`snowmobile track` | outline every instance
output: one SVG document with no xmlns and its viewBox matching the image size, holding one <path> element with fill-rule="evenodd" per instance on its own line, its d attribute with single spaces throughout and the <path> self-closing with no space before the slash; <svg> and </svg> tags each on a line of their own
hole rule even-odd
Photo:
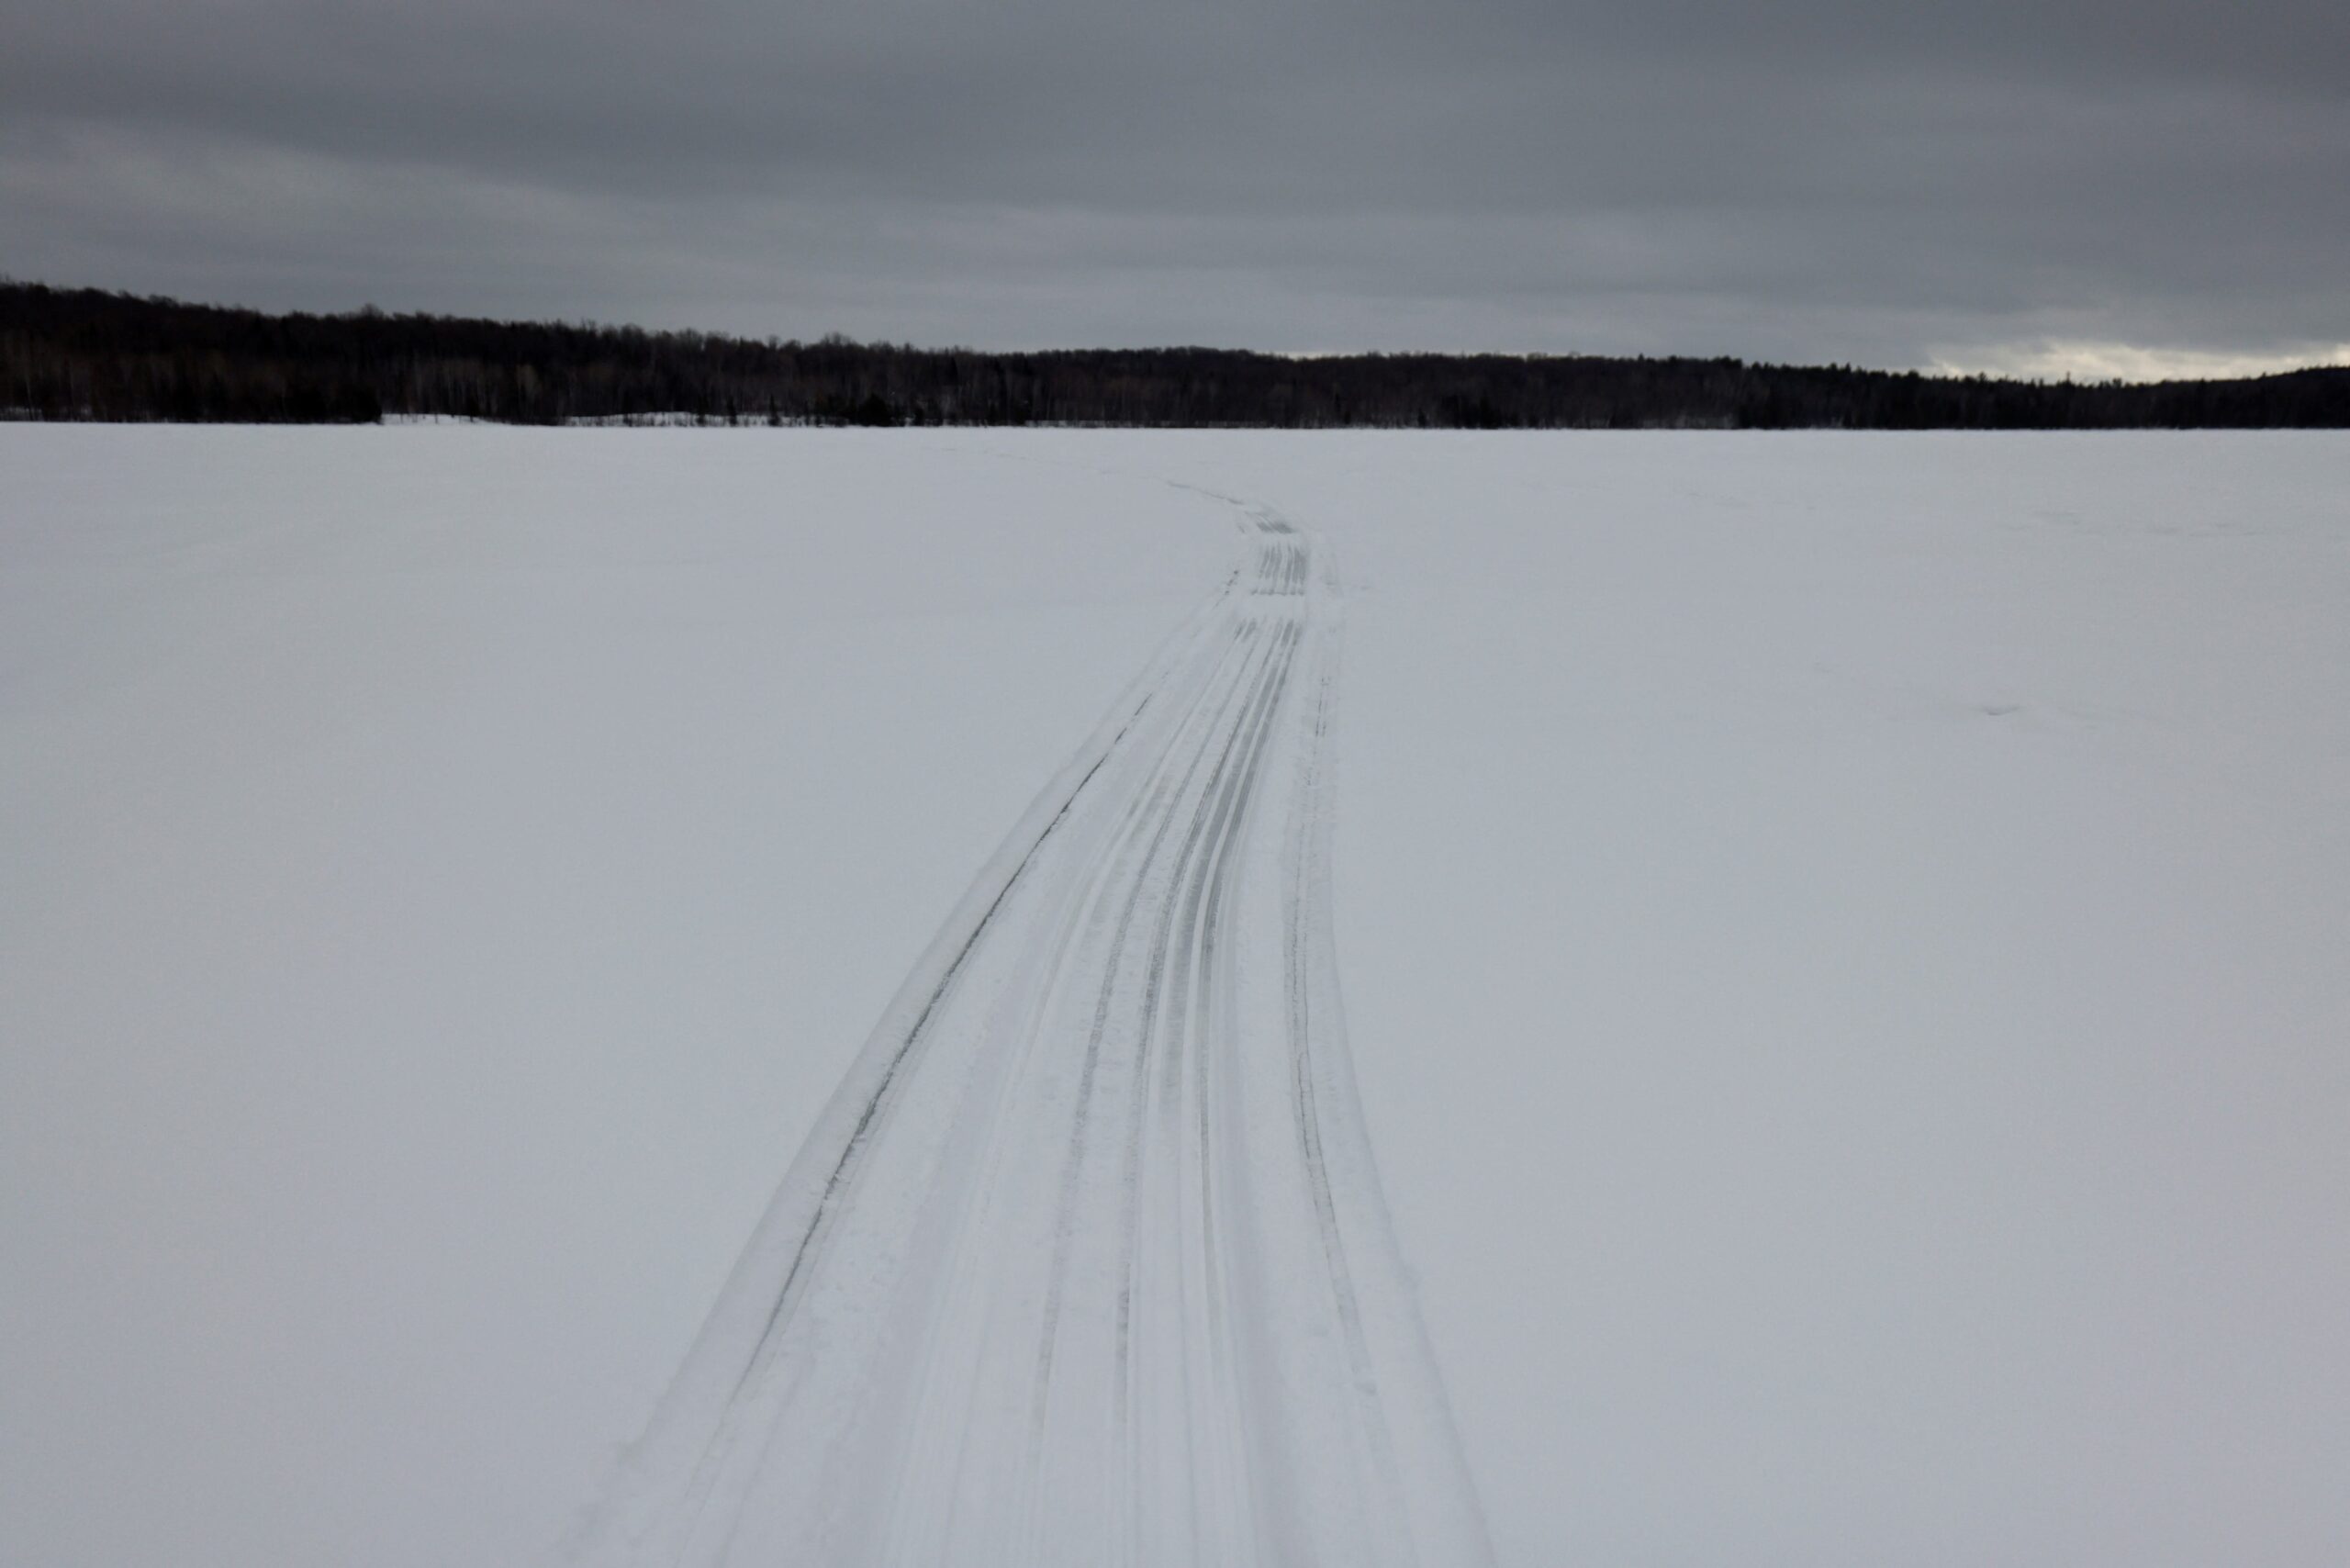
<svg viewBox="0 0 2350 1568">
<path fill-rule="evenodd" d="M 1379 1190 L 1348 1064 L 1328 925 L 1329 744 L 1341 599 L 1326 544 L 1267 510 L 1214 496 L 1241 516 L 1247 556 L 1030 810 L 917 967 L 802 1148 L 578 1556 L 606 1568 L 725 1568 L 801 1563 L 1057 1568 L 1202 1564 L 1461 1565 L 1490 1562 L 1490 1550 Z"/>
</svg>

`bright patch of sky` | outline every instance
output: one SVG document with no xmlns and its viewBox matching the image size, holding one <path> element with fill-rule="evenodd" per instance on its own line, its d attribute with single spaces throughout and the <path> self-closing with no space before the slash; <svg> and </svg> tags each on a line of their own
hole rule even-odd
<svg viewBox="0 0 2350 1568">
<path fill-rule="evenodd" d="M 2003 375 L 2049 380 L 2149 382 L 2260 376 L 2315 366 L 2350 366 L 2350 343 L 2319 344 L 2268 353 L 2156 347 L 2128 343 L 2072 341 L 2045 342 L 1953 350 L 1936 353 L 1928 367 L 1943 374 Z"/>
</svg>

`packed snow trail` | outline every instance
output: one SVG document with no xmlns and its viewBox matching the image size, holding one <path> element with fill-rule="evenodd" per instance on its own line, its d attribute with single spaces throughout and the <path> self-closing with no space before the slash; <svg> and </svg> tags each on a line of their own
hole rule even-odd
<svg viewBox="0 0 2350 1568">
<path fill-rule="evenodd" d="M 611 1568 L 1094 1568 L 1187 1564 L 1472 1565 L 1491 1554 L 1377 1184 L 1344 1044 L 1330 936 L 1325 762 L 1340 600 L 1322 547 L 1274 514 L 1245 507 L 1247 554 L 1224 588 L 1173 640 L 1000 851 L 902 991 L 801 1150 L 623 1476 L 585 1555 Z"/>
</svg>

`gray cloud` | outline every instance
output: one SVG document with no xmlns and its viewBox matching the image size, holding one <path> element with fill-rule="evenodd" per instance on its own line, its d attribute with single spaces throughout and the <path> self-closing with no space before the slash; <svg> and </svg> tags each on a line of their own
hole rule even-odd
<svg viewBox="0 0 2350 1568">
<path fill-rule="evenodd" d="M 659 8 L 609 0 L 412 0 L 396 10 L 294 0 L 87 0 L 73 7 L 0 0 L 0 266 L 20 274 L 300 307 L 400 306 L 1014 345 L 1192 340 L 1287 349 L 1418 346 L 1718 352 L 1899 364 L 2053 337 L 2254 353 L 2350 338 L 2350 12 L 2317 0 L 2264 0 L 2221 13 L 2188 0 L 1894 6 L 1818 0 L 1767 7 L 1680 0 L 1633 7 L 1491 1 L 1447 9 L 1307 1 L 1271 11 L 1209 3 L 1130 9 L 1062 0 L 801 6 L 722 0 Z"/>
</svg>

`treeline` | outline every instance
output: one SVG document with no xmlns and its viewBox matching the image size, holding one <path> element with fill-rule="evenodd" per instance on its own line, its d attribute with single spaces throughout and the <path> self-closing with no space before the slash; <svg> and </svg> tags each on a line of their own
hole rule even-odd
<svg viewBox="0 0 2350 1568">
<path fill-rule="evenodd" d="M 1715 428 L 2035 429 L 2350 426 L 2350 369 L 2313 369 L 2256 378 L 2145 385 L 2047 383 L 1682 358 L 1376 354 L 1306 358 L 1193 348 L 997 353 L 826 340 L 804 342 L 581 324 L 515 323 L 413 314 L 278 315 L 96 291 L 0 282 L 0 418 L 140 421 L 366 422 L 390 416 L 440 416 L 529 424 L 664 420 L 772 423 L 1467 428 Z"/>
</svg>

